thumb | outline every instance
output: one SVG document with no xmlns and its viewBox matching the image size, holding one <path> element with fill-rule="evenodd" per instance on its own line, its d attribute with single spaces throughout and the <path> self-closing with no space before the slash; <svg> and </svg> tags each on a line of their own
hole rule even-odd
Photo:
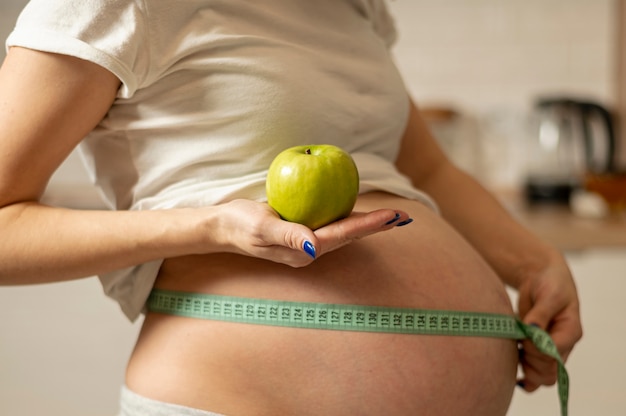
<svg viewBox="0 0 626 416">
<path fill-rule="evenodd" d="M 568 340 L 567 322 L 561 318 L 560 320 L 558 316 L 562 308 L 552 302 L 545 300 L 543 301 L 537 301 L 523 317 L 523 322 L 529 325 L 538 327 L 549 333 L 564 361 L 569 351 L 566 347 Z"/>
<path fill-rule="evenodd" d="M 546 329 L 555 315 L 562 306 L 550 301 L 551 297 L 548 293 L 536 289 L 537 284 L 528 284 L 519 289 L 518 308 L 520 316 L 524 323 L 537 326 L 543 329 Z"/>
<path fill-rule="evenodd" d="M 282 241 L 282 245 L 293 250 L 298 250 L 304 252 L 311 258 L 315 260 L 318 254 L 318 249 L 320 245 L 318 238 L 312 230 L 303 225 L 286 221 L 282 221 L 281 226 L 274 228 L 275 237 L 276 241 Z"/>
<path fill-rule="evenodd" d="M 531 325 L 537 326 L 545 330 L 549 326 L 550 322 L 555 315 L 557 311 L 553 311 L 550 304 L 547 302 L 538 302 L 530 307 L 530 308 L 525 314 L 522 318 L 525 323 Z"/>
</svg>

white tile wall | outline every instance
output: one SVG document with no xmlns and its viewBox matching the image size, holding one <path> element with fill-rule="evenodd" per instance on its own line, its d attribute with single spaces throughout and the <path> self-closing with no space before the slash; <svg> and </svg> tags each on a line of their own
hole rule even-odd
<svg viewBox="0 0 626 416">
<path fill-rule="evenodd" d="M 448 105 L 462 112 L 466 120 L 478 125 L 473 130 L 457 132 L 458 140 L 470 142 L 476 156 L 470 161 L 462 144 L 456 152 L 449 153 L 453 160 L 490 188 L 519 186 L 526 174 L 527 162 L 533 157 L 528 152 L 528 142 L 537 133 L 531 129 L 528 117 L 537 98 L 548 95 L 569 95 L 598 101 L 611 108 L 616 101 L 617 90 L 615 77 L 617 24 L 615 14 L 617 0 L 390 0 L 389 4 L 398 28 L 399 38 L 394 50 L 397 62 L 409 90 L 419 105 Z"/>
<path fill-rule="evenodd" d="M 564 93 L 588 96 L 610 105 L 615 101 L 614 56 L 616 29 L 614 14 L 617 0 L 465 0 L 393 0 L 389 2 L 401 35 L 395 49 L 398 64 L 406 79 L 408 87 L 419 102 L 448 102 L 472 111 L 486 111 L 495 108 L 527 108 L 537 94 Z"/>
</svg>

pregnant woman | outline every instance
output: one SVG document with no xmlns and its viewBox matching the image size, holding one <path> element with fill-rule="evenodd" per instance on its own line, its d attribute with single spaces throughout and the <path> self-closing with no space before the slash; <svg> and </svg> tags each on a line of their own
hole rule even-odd
<svg viewBox="0 0 626 416">
<path fill-rule="evenodd" d="M 108 0 L 99 2 L 32 0 L 25 8 L 7 42 L 9 48 L 0 79 L 0 284 L 25 284 L 61 281 L 98 275 L 107 294 L 117 300 L 131 321 L 145 313 L 144 324 L 129 363 L 121 397 L 121 415 L 505 415 L 516 383 L 529 392 L 556 381 L 556 363 L 527 344 L 505 339 L 368 333 L 251 325 L 190 318 L 152 312 L 144 307 L 152 289 L 281 300 L 514 314 L 504 285 L 519 289 L 519 316 L 526 322 L 548 330 L 565 359 L 582 334 L 575 286 L 563 257 L 516 224 L 486 191 L 447 160 L 428 131 L 405 88 L 388 50 L 396 34 L 383 0 L 309 0 L 225 1 Z M 289 146 L 317 143 L 335 144 L 352 154 L 361 175 L 360 194 L 352 216 L 315 230 L 283 220 L 265 203 L 265 177 L 272 158 Z M 77 145 L 111 211 L 82 211 L 46 206 L 38 202 L 52 173 Z M 521 363 L 525 375 L 516 381 L 517 364 Z"/>
</svg>

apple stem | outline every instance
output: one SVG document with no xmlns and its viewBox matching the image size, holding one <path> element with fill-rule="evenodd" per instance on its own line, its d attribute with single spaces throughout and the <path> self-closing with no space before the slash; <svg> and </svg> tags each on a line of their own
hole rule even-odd
<svg viewBox="0 0 626 416">
<path fill-rule="evenodd" d="M 311 151 L 308 147 L 305 151 L 305 154 L 310 155 L 311 153 Z"/>
</svg>

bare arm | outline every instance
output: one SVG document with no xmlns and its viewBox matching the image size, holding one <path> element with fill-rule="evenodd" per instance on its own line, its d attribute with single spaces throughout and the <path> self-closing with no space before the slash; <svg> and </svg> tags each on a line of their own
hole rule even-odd
<svg viewBox="0 0 626 416">
<path fill-rule="evenodd" d="M 160 254 L 156 249 L 149 256 L 146 250 L 137 250 L 141 245 L 158 244 L 157 234 L 166 235 L 168 231 L 165 226 L 152 229 L 159 221 L 159 212 L 145 219 L 135 213 L 118 213 L 91 211 L 84 212 L 43 206 L 37 202 L 42 194 L 51 175 L 81 139 L 102 119 L 113 102 L 120 82 L 111 72 L 79 59 L 12 47 L 0 71 L 0 227 L 3 237 L 0 241 L 0 283 L 29 283 L 70 279 L 138 263 Z"/>
<path fill-rule="evenodd" d="M 320 255 L 365 235 L 394 228 L 385 224 L 397 214 L 391 209 L 356 215 L 313 232 L 306 227 L 280 220 L 277 214 L 265 204 L 242 200 L 207 208 L 152 211 L 80 211 L 42 205 L 39 200 L 52 174 L 73 149 L 103 118 L 114 101 L 120 82 L 113 74 L 94 64 L 75 58 L 12 47 L 0 71 L 0 236 L 0 284 L 21 284 L 59 281 L 85 277 L 154 260 L 188 254 L 223 252 L 234 252 L 263 258 L 297 267 L 305 266 L 314 260 L 303 250 L 305 241 L 311 242 Z M 400 212 L 400 221 L 407 218 L 406 213 Z"/>
<path fill-rule="evenodd" d="M 479 251 L 505 283 L 519 290 L 519 313 L 525 322 L 538 325 L 550 332 L 562 356 L 566 358 L 582 335 L 578 298 L 571 274 L 562 256 L 559 252 L 536 237 L 512 219 L 505 209 L 476 181 L 453 165 L 445 156 L 429 132 L 416 107 L 412 103 L 410 119 L 403 139 L 400 153 L 396 162 L 398 169 L 409 177 L 415 186 L 429 193 L 438 203 L 444 218 L 450 223 Z M 526 378 L 520 381 L 527 390 L 532 391 L 542 384 L 553 384 L 556 379 L 556 366 L 553 360 L 547 360 L 529 345 L 525 345 L 526 356 L 522 361 Z"/>
</svg>

